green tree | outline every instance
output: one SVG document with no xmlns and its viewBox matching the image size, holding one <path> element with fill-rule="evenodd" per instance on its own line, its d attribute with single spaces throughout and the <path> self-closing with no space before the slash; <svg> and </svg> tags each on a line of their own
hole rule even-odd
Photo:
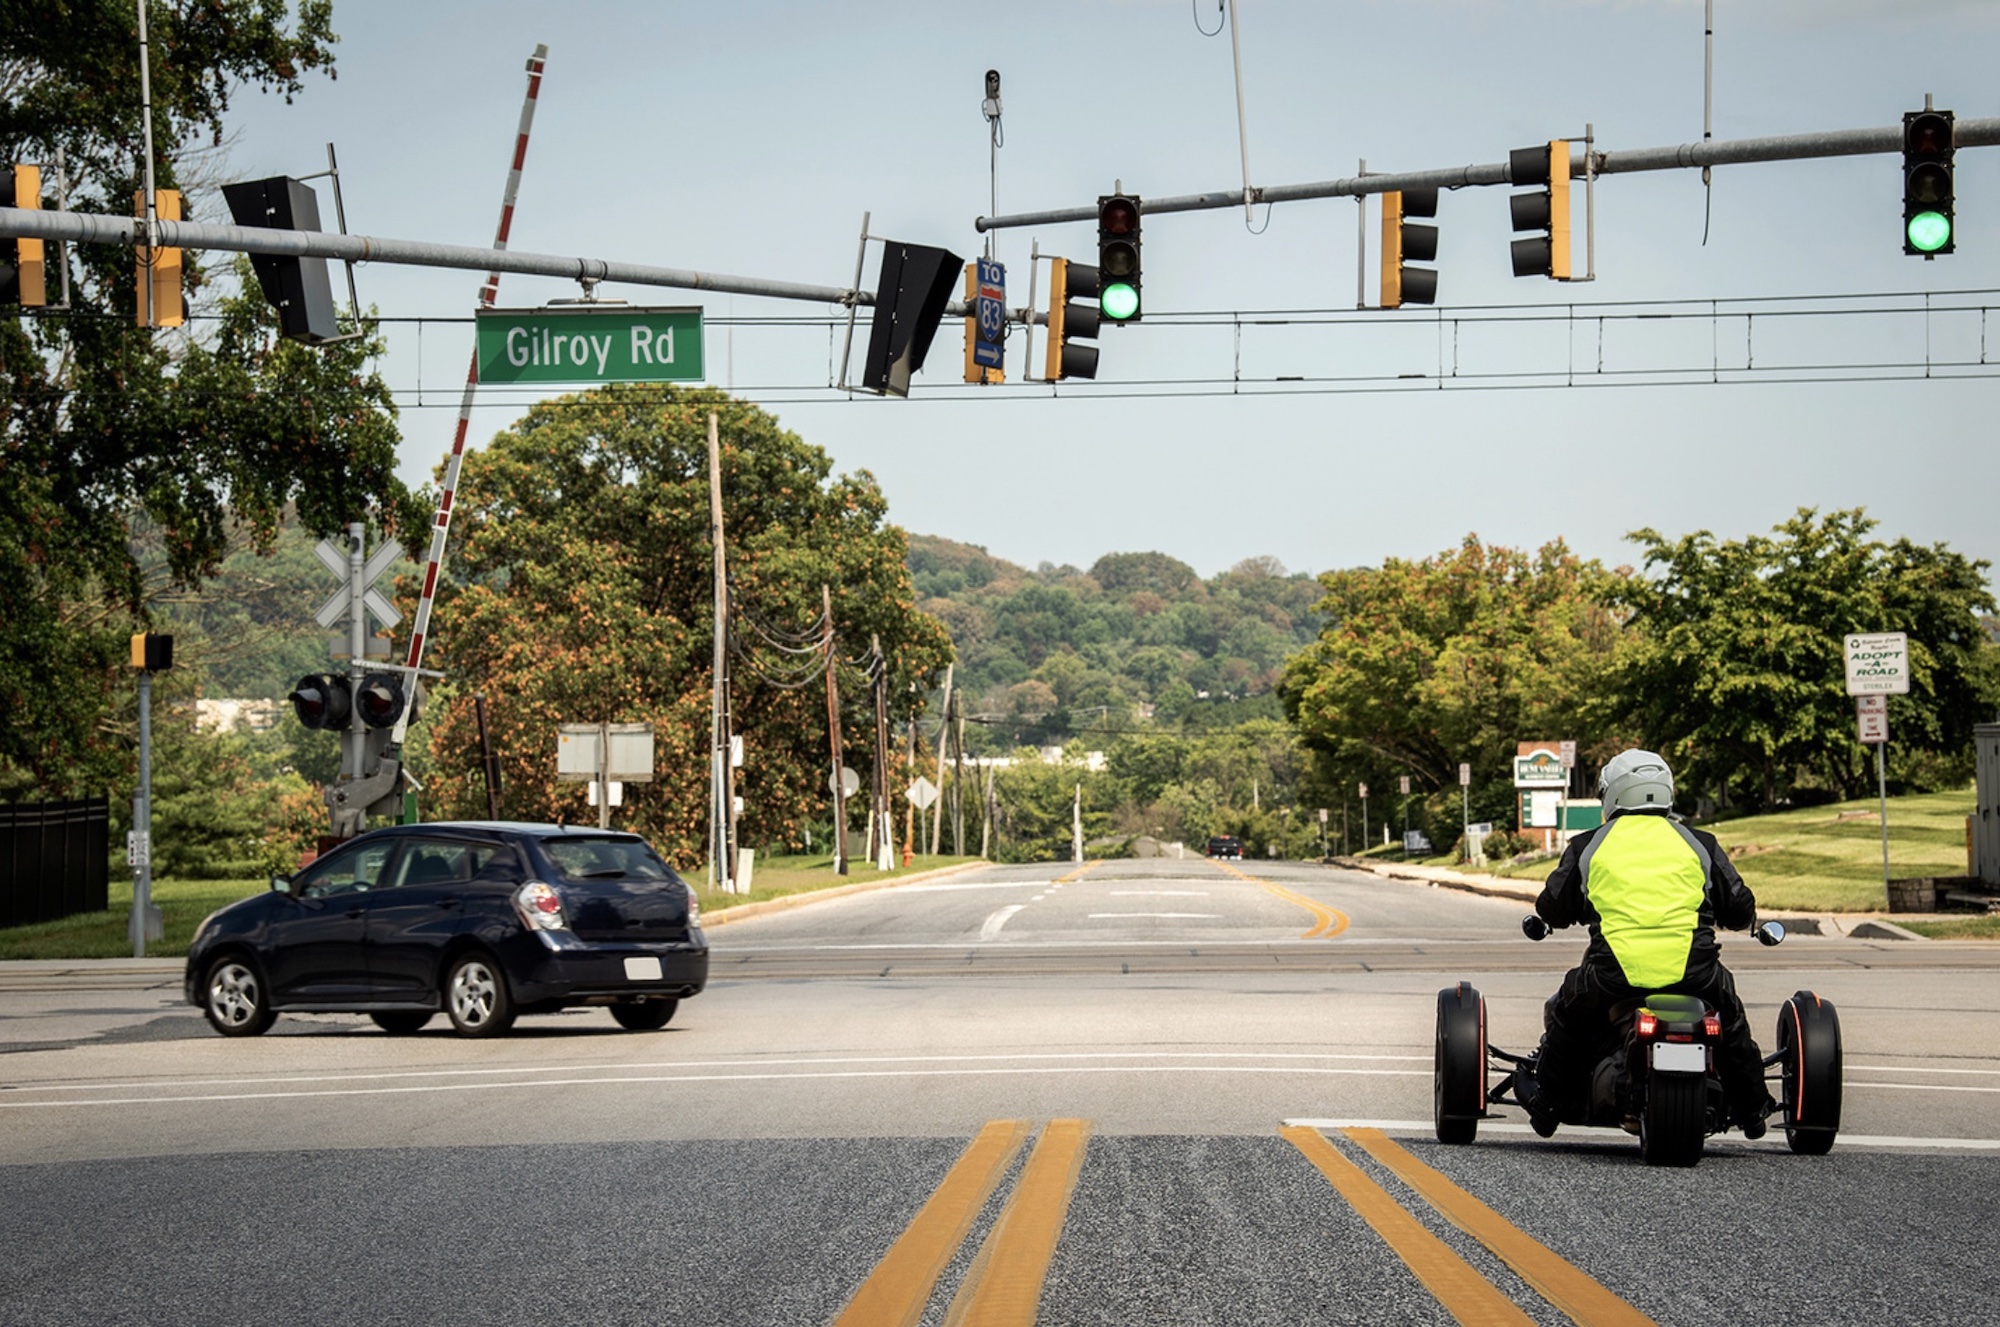
<svg viewBox="0 0 2000 1327">
<path fill-rule="evenodd" d="M 680 862 L 698 860 L 705 840 L 713 612 L 706 420 L 717 412 L 732 601 L 733 707 L 747 755 L 736 785 L 747 806 L 739 828 L 744 844 L 799 844 L 808 822 L 824 817 L 828 752 L 826 696 L 810 655 L 824 586 L 831 588 L 846 762 L 866 774 L 871 766 L 873 711 L 861 663 L 875 637 L 888 660 L 892 721 L 908 716 L 952 655 L 943 626 L 915 609 L 902 530 L 886 523 L 886 502 L 869 474 L 835 476 L 828 455 L 780 428 L 765 412 L 712 390 L 615 386 L 543 402 L 464 463 L 456 522 L 460 544 L 435 612 L 436 661 L 453 679 L 431 722 L 431 806 L 484 815 L 472 693 L 486 691 L 492 737 L 503 766 L 502 813 L 529 818 L 577 820 L 589 815 L 581 786 L 554 781 L 557 727 L 561 722 L 646 721 L 654 726 L 656 782 L 630 787 L 619 822 L 647 833 Z"/>
<path fill-rule="evenodd" d="M 1635 634 L 1603 698 L 1606 717 L 1640 735 L 1675 762 L 1682 785 L 1728 802 L 1745 800 L 1766 807 L 1807 792 L 1850 798 L 1863 795 L 1872 783 L 1871 759 L 1856 738 L 1852 702 L 1845 692 L 1842 637 L 1851 632 L 1905 631 L 1911 650 L 1911 694 L 1890 699 L 1891 733 L 1904 783 L 1922 789 L 1948 785 L 1970 776 L 1971 726 L 1990 717 L 1999 701 L 1994 647 L 1979 618 L 1995 606 L 1986 582 L 1989 565 L 1936 546 L 1868 538 L 1876 523 L 1858 509 L 1827 512 L 1803 508 L 1768 534 L 1722 542 L 1703 530 L 1671 540 L 1648 528 L 1630 536 L 1643 550 L 1645 572 L 1617 581 L 1613 598 L 1630 613 Z"/>
</svg>

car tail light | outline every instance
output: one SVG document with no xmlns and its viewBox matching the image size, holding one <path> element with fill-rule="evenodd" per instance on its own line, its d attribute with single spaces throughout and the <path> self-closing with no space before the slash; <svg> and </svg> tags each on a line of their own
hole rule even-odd
<svg viewBox="0 0 2000 1327">
<path fill-rule="evenodd" d="M 693 927 L 700 925 L 700 907 L 698 897 L 693 886 L 682 881 L 688 896 L 688 926 Z"/>
<path fill-rule="evenodd" d="M 529 881 L 521 886 L 513 896 L 513 904 L 524 925 L 531 931 L 560 931 L 566 929 L 561 897 L 551 885 L 539 881 Z"/>
<path fill-rule="evenodd" d="M 1718 1041 L 1721 1036 L 1721 1027 L 1718 1013 L 1710 1012 L 1703 1019 L 1703 1035 L 1705 1040 Z"/>
<path fill-rule="evenodd" d="M 1639 1013 L 1635 1024 L 1635 1034 L 1641 1041 L 1650 1041 L 1657 1037 L 1659 1030 L 1659 1020 L 1651 1011 L 1642 1009 Z"/>
</svg>

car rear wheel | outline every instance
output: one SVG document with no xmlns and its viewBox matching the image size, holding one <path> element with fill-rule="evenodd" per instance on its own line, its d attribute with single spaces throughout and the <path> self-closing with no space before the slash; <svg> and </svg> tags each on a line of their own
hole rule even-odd
<svg viewBox="0 0 2000 1327">
<path fill-rule="evenodd" d="M 505 1032 L 514 1023 L 515 1011 L 503 973 L 490 956 L 482 952 L 463 954 L 450 965 L 445 982 L 445 1007 L 454 1029 L 463 1037 L 495 1036 Z"/>
<path fill-rule="evenodd" d="M 261 1035 L 272 1025 L 276 1017 L 260 975 L 242 958 L 226 955 L 210 965 L 204 984 L 203 1011 L 212 1027 L 223 1036 L 240 1037 Z"/>
<path fill-rule="evenodd" d="M 679 1000 L 670 998 L 614 1004 L 610 1007 L 613 1018 L 625 1029 L 637 1031 L 655 1031 L 663 1028 L 671 1021 L 678 1007 Z"/>
<path fill-rule="evenodd" d="M 435 1015 L 429 1011 L 377 1011 L 369 1016 L 384 1031 L 393 1035 L 407 1035 L 415 1033 L 427 1025 Z"/>
</svg>

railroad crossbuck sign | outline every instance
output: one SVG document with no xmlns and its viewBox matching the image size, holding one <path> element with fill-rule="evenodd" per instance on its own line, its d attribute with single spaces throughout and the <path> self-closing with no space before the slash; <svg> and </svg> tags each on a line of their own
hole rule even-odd
<svg viewBox="0 0 2000 1327">
<path fill-rule="evenodd" d="M 480 310 L 477 315 L 478 377 L 482 384 L 700 381 L 704 379 L 702 310 L 698 308 L 635 309 L 619 305 L 580 307 L 531 310 Z"/>
<path fill-rule="evenodd" d="M 1850 634 L 1844 637 L 1846 689 L 1851 696 L 1874 694 L 1909 694 L 1909 664 L 1906 632 Z"/>
<path fill-rule="evenodd" d="M 344 543 L 324 538 L 315 547 L 315 555 L 337 580 L 338 587 L 314 614 L 321 627 L 329 628 L 348 615 L 351 602 L 350 557 Z M 403 557 L 403 549 L 395 539 L 388 539 L 367 557 L 361 571 L 362 603 L 384 629 L 394 627 L 400 620 L 400 612 L 374 587 L 372 583 Z"/>
</svg>

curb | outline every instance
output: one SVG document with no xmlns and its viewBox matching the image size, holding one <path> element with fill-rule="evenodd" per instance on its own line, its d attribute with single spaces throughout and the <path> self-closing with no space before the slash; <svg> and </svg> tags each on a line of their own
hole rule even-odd
<svg viewBox="0 0 2000 1327">
<path fill-rule="evenodd" d="M 984 860 L 946 866 L 904 877 L 858 882 L 846 885 L 802 892 L 771 899 L 737 905 L 711 913 L 704 911 L 701 927 L 704 932 L 728 923 L 795 909 L 820 901 L 847 897 L 942 877 L 992 865 Z"/>
</svg>

